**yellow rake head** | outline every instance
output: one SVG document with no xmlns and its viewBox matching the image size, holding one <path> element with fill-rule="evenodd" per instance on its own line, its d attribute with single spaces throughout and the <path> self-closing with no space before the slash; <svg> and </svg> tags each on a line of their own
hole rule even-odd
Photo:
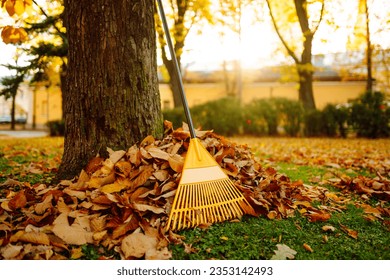
<svg viewBox="0 0 390 280">
<path fill-rule="evenodd" d="M 254 214 L 254 210 L 246 200 L 242 194 L 230 180 L 207 150 L 205 149 L 197 138 L 191 138 L 182 173 L 182 176 L 174 200 L 167 225 L 167 229 L 176 230 L 193 227 L 202 224 L 220 222 L 242 216 L 244 214 Z"/>
</svg>

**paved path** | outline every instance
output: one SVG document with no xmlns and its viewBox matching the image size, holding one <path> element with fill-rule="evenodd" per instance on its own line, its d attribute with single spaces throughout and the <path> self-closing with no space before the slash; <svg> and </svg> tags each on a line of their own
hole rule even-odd
<svg viewBox="0 0 390 280">
<path fill-rule="evenodd" d="M 44 131 L 36 130 L 14 130 L 16 131 L 8 130 L 0 130 L 0 139 L 3 138 L 28 138 L 43 137 L 48 136 L 48 132 Z"/>
</svg>

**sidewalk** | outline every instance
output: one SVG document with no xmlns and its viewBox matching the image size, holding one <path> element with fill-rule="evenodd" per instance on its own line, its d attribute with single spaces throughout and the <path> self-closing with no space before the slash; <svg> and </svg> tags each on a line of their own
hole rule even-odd
<svg viewBox="0 0 390 280">
<path fill-rule="evenodd" d="M 46 131 L 38 130 L 0 130 L 0 139 L 15 138 L 29 138 L 44 137 L 49 135 L 50 134 Z"/>
</svg>

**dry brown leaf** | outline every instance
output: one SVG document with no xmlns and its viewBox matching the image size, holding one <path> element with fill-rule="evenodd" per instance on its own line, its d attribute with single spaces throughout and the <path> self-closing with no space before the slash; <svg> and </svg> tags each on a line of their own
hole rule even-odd
<svg viewBox="0 0 390 280">
<path fill-rule="evenodd" d="M 47 234 L 42 232 L 26 232 L 21 236 L 19 237 L 19 241 L 21 241 L 35 244 L 50 245 L 50 240 Z"/>
<path fill-rule="evenodd" d="M 39 203 L 36 204 L 34 208 L 36 213 L 40 215 L 41 215 L 46 212 L 46 210 L 52 207 L 52 203 L 53 195 L 51 194 L 45 198 L 43 202 Z"/>
<path fill-rule="evenodd" d="M 147 150 L 152 157 L 155 158 L 166 160 L 168 160 L 170 156 L 168 153 L 163 151 L 157 147 L 151 147 L 148 149 Z"/>
<path fill-rule="evenodd" d="M 137 218 L 135 216 L 131 216 L 131 218 L 126 222 L 122 224 L 121 224 L 113 230 L 112 238 L 115 239 L 126 234 L 127 232 L 132 231 L 133 231 L 139 227 L 139 223 Z"/>
<path fill-rule="evenodd" d="M 178 173 L 181 173 L 183 168 L 184 162 L 184 161 L 183 157 L 177 154 L 170 156 L 168 160 L 169 164 L 172 169 L 173 170 Z"/>
<path fill-rule="evenodd" d="M 122 150 L 112 151 L 111 149 L 107 149 L 110 155 L 109 156 L 109 160 L 114 164 L 118 162 L 126 153 L 126 152 Z"/>
<path fill-rule="evenodd" d="M 326 225 L 322 227 L 322 230 L 326 232 L 327 231 L 329 231 L 334 232 L 335 230 L 335 228 L 334 227 L 329 225 Z"/>
<path fill-rule="evenodd" d="M 27 200 L 24 190 L 20 191 L 8 202 L 8 207 L 12 210 L 16 210 L 22 208 L 26 205 L 27 201 Z"/>
<path fill-rule="evenodd" d="M 132 257 L 139 258 L 143 257 L 147 251 L 152 250 L 156 250 L 156 247 L 158 243 L 157 239 L 146 235 L 140 232 L 135 232 L 123 238 L 121 245 L 121 250 L 126 258 Z"/>
<path fill-rule="evenodd" d="M 116 174 L 124 178 L 128 176 L 129 175 L 132 168 L 131 163 L 130 163 L 126 161 L 120 161 L 116 163 L 114 167 L 114 170 Z"/>
<path fill-rule="evenodd" d="M 146 182 L 153 173 L 154 171 L 154 169 L 152 165 L 145 165 L 140 168 L 141 172 L 135 179 L 134 179 L 132 188 L 136 188 L 140 186 L 141 186 L 146 183 Z"/>
<path fill-rule="evenodd" d="M 116 182 L 113 182 L 115 183 L 105 185 L 101 188 L 101 192 L 106 193 L 110 193 L 119 192 L 128 187 L 125 185 L 120 184 Z"/>
<path fill-rule="evenodd" d="M 156 142 L 155 138 L 151 135 L 149 135 L 143 139 L 140 144 L 141 147 L 150 146 L 148 145 L 154 144 L 155 140 Z"/>
<path fill-rule="evenodd" d="M 341 229 L 351 237 L 355 239 L 359 238 L 358 237 L 358 231 L 354 230 L 352 230 L 341 224 L 340 225 Z"/>
<path fill-rule="evenodd" d="M 4 259 L 8 260 L 13 259 L 14 259 L 20 254 L 23 249 L 23 246 L 19 245 L 13 245 L 9 243 L 10 244 L 8 244 L 0 249 L 0 252 Z"/>
<path fill-rule="evenodd" d="M 68 213 L 61 213 L 56 219 L 53 224 L 52 232 L 57 236 L 63 240 L 68 244 L 77 245 L 82 245 L 88 243 L 93 243 L 93 233 L 87 230 L 81 225 L 75 221 L 72 225 L 69 225 L 68 217 Z"/>
<path fill-rule="evenodd" d="M 169 172 L 167 170 L 163 170 L 162 169 L 155 171 L 153 174 L 153 175 L 157 180 L 162 182 L 167 180 L 169 177 Z"/>
<path fill-rule="evenodd" d="M 267 215 L 268 218 L 271 219 L 271 220 L 276 218 L 278 214 L 277 213 L 276 211 L 270 211 Z"/>
<path fill-rule="evenodd" d="M 311 246 L 305 243 L 303 245 L 304 249 L 312 253 L 315 251 L 311 248 Z"/>
<path fill-rule="evenodd" d="M 62 191 L 70 196 L 75 197 L 81 200 L 84 200 L 86 198 L 86 194 L 85 191 L 81 191 L 75 190 L 68 188 L 67 188 Z"/>
<path fill-rule="evenodd" d="M 82 253 L 82 248 L 80 247 L 75 247 L 77 248 L 72 248 L 71 251 L 71 256 L 70 258 L 75 260 L 80 259 L 83 255 L 84 257 L 83 251 Z"/>
<path fill-rule="evenodd" d="M 309 217 L 309 221 L 311 222 L 315 222 L 322 221 L 320 222 L 327 221 L 331 218 L 331 214 L 326 212 L 311 212 L 307 213 L 307 215 Z"/>
<path fill-rule="evenodd" d="M 167 260 L 171 258 L 172 256 L 172 252 L 169 251 L 167 247 L 165 247 L 157 251 L 155 248 L 150 249 L 145 252 L 145 259 L 148 260 Z"/>
<path fill-rule="evenodd" d="M 274 250 L 275 254 L 271 257 L 271 260 L 279 260 L 294 259 L 297 252 L 286 245 L 284 244 L 277 244 L 277 250 Z"/>
<path fill-rule="evenodd" d="M 160 207 L 156 207 L 151 205 L 141 204 L 134 203 L 133 206 L 133 208 L 141 212 L 151 211 L 152 212 L 156 214 L 160 214 L 165 212 L 165 210 L 164 209 Z"/>
</svg>

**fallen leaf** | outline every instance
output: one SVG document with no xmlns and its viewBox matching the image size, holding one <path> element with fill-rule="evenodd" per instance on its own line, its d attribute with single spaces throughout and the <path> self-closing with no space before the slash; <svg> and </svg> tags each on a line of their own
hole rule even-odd
<svg viewBox="0 0 390 280">
<path fill-rule="evenodd" d="M 48 209 L 52 207 L 52 203 L 53 195 L 51 194 L 45 198 L 43 202 L 39 203 L 36 204 L 34 208 L 36 213 L 40 215 L 41 215 Z"/>
<path fill-rule="evenodd" d="M 24 191 L 19 191 L 8 203 L 8 207 L 12 210 L 16 210 L 22 208 L 26 205 L 27 201 L 27 199 Z"/>
<path fill-rule="evenodd" d="M 120 184 L 116 182 L 113 182 L 115 183 L 105 185 L 101 188 L 101 192 L 106 193 L 110 193 L 119 192 L 128 187 L 125 185 Z"/>
<path fill-rule="evenodd" d="M 314 252 L 310 245 L 309 245 L 305 243 L 303 245 L 304 249 L 312 253 Z"/>
<path fill-rule="evenodd" d="M 306 214 L 309 218 L 309 221 L 312 222 L 316 222 L 320 221 L 322 222 L 327 221 L 331 218 L 331 214 L 326 212 L 310 212 Z"/>
<path fill-rule="evenodd" d="M 157 207 L 151 205 L 141 204 L 134 203 L 133 205 L 134 209 L 139 210 L 137 211 L 143 212 L 150 211 L 156 214 L 160 214 L 165 212 L 165 210 L 163 208 Z"/>
<path fill-rule="evenodd" d="M 35 244 L 50 245 L 50 240 L 47 234 L 46 234 L 42 232 L 26 232 L 21 236 L 19 237 L 19 241 L 21 241 Z"/>
<path fill-rule="evenodd" d="M 284 244 L 276 244 L 277 250 L 274 250 L 275 254 L 271 257 L 271 260 L 279 260 L 294 259 L 297 252 L 286 245 Z"/>
<path fill-rule="evenodd" d="M 354 230 L 352 230 L 341 224 L 340 225 L 341 229 L 351 237 L 355 239 L 359 238 L 358 237 L 358 231 Z"/>
<path fill-rule="evenodd" d="M 23 248 L 24 247 L 20 245 L 16 245 L 8 244 L 7 245 L 1 248 L 0 251 L 1 254 L 3 258 L 7 260 L 14 259 L 19 255 Z"/>
<path fill-rule="evenodd" d="M 158 243 L 157 239 L 146 235 L 140 232 L 134 232 L 123 239 L 121 243 L 121 250 L 123 253 L 126 259 L 130 257 L 140 258 L 143 257 L 148 250 L 156 250 L 157 243 Z"/>
<path fill-rule="evenodd" d="M 77 222 L 77 218 L 72 225 L 69 225 L 68 217 L 68 213 L 61 213 L 56 219 L 53 224 L 52 232 L 68 244 L 77 245 L 81 245 L 89 243 L 93 243 L 93 233 L 87 230 Z"/>
<path fill-rule="evenodd" d="M 322 230 L 326 232 L 327 231 L 329 231 L 334 232 L 335 230 L 335 228 L 334 227 L 329 225 L 326 225 L 322 227 Z"/>
</svg>

